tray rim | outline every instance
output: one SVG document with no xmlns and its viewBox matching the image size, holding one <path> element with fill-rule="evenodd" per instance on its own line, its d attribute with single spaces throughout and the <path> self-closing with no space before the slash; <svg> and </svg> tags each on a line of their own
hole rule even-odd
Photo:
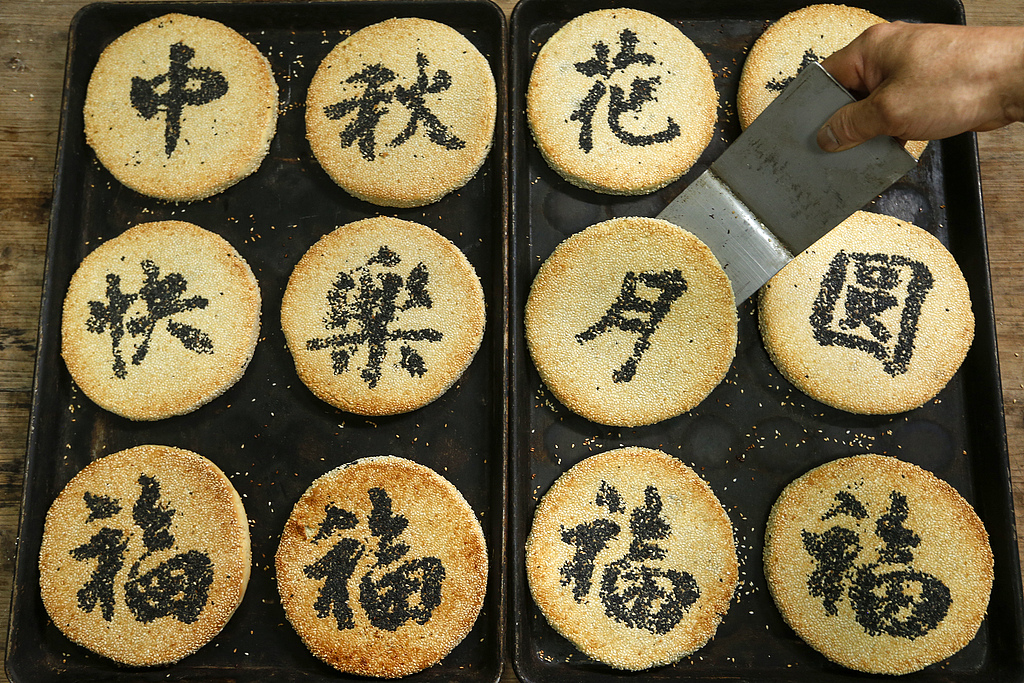
<svg viewBox="0 0 1024 683">
<path fill-rule="evenodd" d="M 552 671 L 534 672 L 525 652 L 520 621 L 532 600 L 525 577 L 525 556 L 517 541 L 528 531 L 533 511 L 517 511 L 518 504 L 529 491 L 522 490 L 520 469 L 529 472 L 522 462 L 523 440 L 516 426 L 523 420 L 520 414 L 521 388 L 527 382 L 517 370 L 520 361 L 531 364 L 522 331 L 521 292 L 524 285 L 518 268 L 523 256 L 517 254 L 521 241 L 529 239 L 529 229 L 521 236 L 521 205 L 516 193 L 527 165 L 518 158 L 527 151 L 533 140 L 523 117 L 514 110 L 516 103 L 526 95 L 519 86 L 528 77 L 531 60 L 526 64 L 520 64 L 519 43 L 527 40 L 535 25 L 524 26 L 529 19 L 523 17 L 541 4 L 541 0 L 517 0 L 510 22 L 509 75 L 510 84 L 511 174 L 513 201 L 511 209 L 510 314 L 512 329 L 509 343 L 511 370 L 510 505 L 513 509 L 508 534 L 512 614 L 508 625 L 512 663 L 519 679 L 525 683 L 556 680 L 558 676 Z M 992 361 L 991 391 L 985 396 L 998 426 L 998 459 L 1001 481 L 1005 483 L 997 492 L 995 508 L 1008 524 L 1004 531 L 1003 553 L 996 553 L 996 571 L 1006 572 L 1012 585 L 1015 645 L 1024 649 L 1024 599 L 1014 514 L 996 333 L 977 139 L 976 133 L 965 133 L 943 141 L 941 153 L 948 153 L 948 146 L 965 146 L 969 168 L 966 174 L 974 180 L 964 191 L 971 195 L 963 209 L 974 216 L 980 228 L 982 245 L 983 293 L 971 297 L 976 319 L 975 341 L 970 354 L 978 355 L 979 338 L 990 343 L 985 355 Z M 790 11 L 813 3 L 783 0 L 783 9 L 749 0 L 731 0 L 717 6 L 724 14 L 764 7 L 770 22 Z M 564 15 L 562 22 L 585 11 L 622 6 L 611 2 L 588 3 L 581 9 L 582 0 L 569 0 L 551 13 Z M 953 13 L 956 23 L 966 24 L 966 14 L 961 0 L 941 0 L 936 6 Z M 1014 661 L 1002 663 L 1013 668 L 1006 680 L 1024 681 L 1024 651 Z M 632 674 L 604 667 L 601 672 L 589 672 L 594 679 L 615 680 Z M 696 16 L 671 17 L 678 22 L 712 18 L 716 15 L 696 9 Z M 713 677 L 748 681 L 745 675 L 728 672 Z M 658 14 L 647 6 L 654 3 L 639 0 L 629 6 Z M 660 678 L 674 678 L 655 669 L 640 672 Z M 783 669 L 774 679 L 790 680 Z M 758 671 L 751 680 L 760 680 L 765 671 Z M 850 676 L 865 675 L 847 669 Z M 708 3 L 693 3 L 706 10 Z M 699 679 L 692 675 L 678 678 Z M 1004 566 L 999 566 L 999 558 L 1004 559 Z"/>
<path fill-rule="evenodd" d="M 15 557 L 4 657 L 4 672 L 12 682 L 22 680 L 13 670 L 12 653 L 20 593 L 18 578 L 25 574 L 24 564 L 38 560 L 24 553 L 26 520 L 33 494 L 31 487 L 33 465 L 38 457 L 38 440 L 44 417 L 40 403 L 48 365 L 41 349 L 56 342 L 59 356 L 60 325 L 51 330 L 46 326 L 47 314 L 62 307 L 63 295 L 53 284 L 59 246 L 59 233 L 64 201 L 74 201 L 59 192 L 60 182 L 75 145 L 69 138 L 72 113 L 68 101 L 72 83 L 74 58 L 80 24 L 93 12 L 127 10 L 153 17 L 172 11 L 239 11 L 244 7 L 257 9 L 295 7 L 310 13 L 319 7 L 338 11 L 339 3 L 326 0 L 307 2 L 283 0 L 255 3 L 244 0 L 167 0 L 142 4 L 126 0 L 101 1 L 83 5 L 70 20 L 63 73 L 57 147 L 51 180 L 52 200 L 49 214 L 33 372 L 29 421 L 26 438 L 22 488 L 19 504 Z M 500 310 L 488 313 L 488 326 L 495 320 L 501 324 L 491 331 L 503 352 L 490 362 L 499 367 L 501 394 L 495 397 L 496 411 L 503 416 L 503 426 L 495 430 L 501 459 L 500 501 L 496 501 L 495 511 L 500 511 L 500 546 L 488 548 L 489 564 L 507 556 L 509 511 L 508 502 L 510 364 L 508 350 L 509 242 L 511 211 L 508 150 L 511 139 L 508 114 L 509 73 L 508 68 L 509 41 L 508 20 L 503 10 L 492 0 L 348 0 L 347 6 L 367 9 L 388 6 L 408 8 L 410 14 L 459 3 L 481 7 L 481 12 L 490 12 L 497 25 L 494 56 L 497 111 L 492 149 L 488 154 L 494 156 L 496 203 L 500 209 L 500 217 L 494 223 L 503 227 L 503 234 L 496 240 L 494 267 L 500 278 L 499 288 L 505 306 Z M 508 660 L 508 562 L 500 561 L 498 613 L 494 618 L 497 665 L 493 676 L 481 680 L 499 681 Z M 165 668 L 124 668 L 126 679 L 141 677 L 147 672 L 163 673 Z M 223 674 L 213 671 L 210 677 L 219 678 Z M 256 668 L 253 673 L 260 675 L 266 673 Z M 495 149 L 505 150 L 505 154 L 495 153 Z M 33 586 L 31 592 L 38 595 L 37 587 Z"/>
</svg>

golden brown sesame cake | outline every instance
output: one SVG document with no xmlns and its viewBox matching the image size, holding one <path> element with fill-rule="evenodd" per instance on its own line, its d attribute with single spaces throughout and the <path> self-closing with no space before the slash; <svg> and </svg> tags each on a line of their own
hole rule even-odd
<svg viewBox="0 0 1024 683">
<path fill-rule="evenodd" d="M 661 451 L 629 446 L 592 456 L 573 466 L 555 482 L 539 503 L 526 545 L 526 568 L 531 594 L 552 627 L 589 656 L 615 668 L 635 671 L 672 663 L 704 646 L 713 636 L 730 605 L 739 578 L 732 523 L 709 486 L 689 467 Z"/>
<path fill-rule="evenodd" d="M 892 414 L 917 408 L 940 392 L 962 364 L 974 337 L 974 319 L 968 286 L 952 255 L 933 235 L 915 226 L 883 214 L 857 212 L 788 264 L 761 289 L 759 300 L 759 323 L 764 344 L 776 366 L 788 380 L 811 397 L 839 409 L 862 414 Z"/>
<path fill-rule="evenodd" d="M 180 14 L 168 14 L 141 24 L 114 40 L 102 53 L 89 81 L 84 111 L 86 139 L 105 168 L 121 182 L 141 194 L 173 201 L 194 201 L 221 192 L 255 171 L 266 155 L 275 132 L 278 111 L 277 88 L 269 62 L 256 47 L 237 32 L 216 21 Z"/>
<path fill-rule="evenodd" d="M 525 311 L 526 336 L 532 359 L 543 381 L 559 401 L 578 414 L 600 424 L 624 426 L 649 425 L 680 414 L 698 405 L 723 379 L 731 364 L 737 343 L 737 316 L 731 284 L 712 252 L 694 235 L 668 222 L 652 218 L 630 217 L 609 220 L 589 227 L 562 242 L 543 263 L 532 284 Z"/>
<path fill-rule="evenodd" d="M 320 399 L 343 410 L 364 415 L 389 415 L 410 411 L 426 405 L 446 392 L 468 367 L 481 343 L 486 319 L 482 287 L 471 264 L 453 243 L 424 225 L 389 217 L 377 217 L 349 223 L 324 236 L 306 252 L 291 274 L 282 302 L 281 323 L 300 378 Z"/>
<path fill-rule="evenodd" d="M 306 133 L 315 157 L 334 181 L 353 196 L 382 206 L 409 207 L 433 203 L 470 181 L 484 162 L 493 140 L 497 104 L 495 82 L 487 60 L 467 38 L 446 24 L 418 18 L 394 18 L 361 29 L 337 45 L 320 64 L 309 87 L 306 105 Z"/>
<path fill-rule="evenodd" d="M 80 471 L 55 499 L 46 516 L 39 563 L 42 600 L 52 621 L 69 639 L 101 655 L 130 666 L 150 666 L 173 663 L 201 648 L 220 632 L 242 600 L 250 574 L 250 542 L 247 518 L 239 495 L 218 466 L 194 452 L 167 446 L 143 445 L 100 458 Z"/>
<path fill-rule="evenodd" d="M 718 96 L 708 60 L 687 36 L 672 24 L 652 14 L 637 10 L 619 8 L 589 12 L 573 19 L 558 30 L 542 47 L 533 65 L 527 92 L 527 117 L 535 142 L 548 164 L 570 183 L 601 193 L 634 195 L 649 193 L 679 178 L 694 164 L 712 138 L 717 117 Z"/>
<path fill-rule="evenodd" d="M 242 376 L 254 352 L 260 328 L 261 298 L 258 283 L 244 258 L 222 237 L 193 224 L 180 221 L 163 221 L 139 224 L 100 245 L 84 259 L 72 277 L 63 305 L 62 354 L 71 376 L 86 395 L 104 409 L 133 420 L 154 420 L 187 413 L 222 394 Z"/>
<path fill-rule="evenodd" d="M 314 655 L 346 674 L 392 678 L 414 674 L 442 660 L 467 636 L 479 615 L 486 589 L 488 565 L 484 534 L 470 506 L 454 486 L 428 467 L 394 456 L 366 457 L 335 469 L 315 480 L 296 504 L 284 528 L 276 557 L 277 585 L 288 620 Z"/>
<path fill-rule="evenodd" d="M 805 7 L 787 14 L 769 26 L 753 45 L 744 63 L 737 98 L 741 126 L 745 128 L 765 109 L 808 63 L 821 61 L 848 44 L 870 26 L 886 22 L 883 18 L 860 8 L 834 4 L 817 4 Z M 906 148 L 917 159 L 923 152 L 928 141 L 909 141 Z"/>
<path fill-rule="evenodd" d="M 986 530 L 970 505 L 950 485 L 917 466 L 886 456 L 869 454 L 839 459 L 813 469 L 787 486 L 771 509 L 766 531 L 764 563 L 768 586 L 783 617 L 802 639 L 833 662 L 864 672 L 897 675 L 913 672 L 952 656 L 973 639 L 985 615 L 993 579 L 993 559 Z"/>
</svg>

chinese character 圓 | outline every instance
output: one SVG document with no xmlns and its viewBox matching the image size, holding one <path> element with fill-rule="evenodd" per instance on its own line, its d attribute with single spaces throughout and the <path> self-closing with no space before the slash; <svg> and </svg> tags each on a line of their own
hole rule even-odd
<svg viewBox="0 0 1024 683">
<path fill-rule="evenodd" d="M 899 255 L 873 254 L 840 251 L 832 260 L 821 282 L 821 287 L 814 303 L 809 321 L 816 341 L 822 346 L 840 346 L 865 352 L 881 361 L 884 372 L 894 377 L 908 371 L 914 349 L 919 318 L 925 298 L 933 286 L 933 276 L 925 264 Z"/>
</svg>

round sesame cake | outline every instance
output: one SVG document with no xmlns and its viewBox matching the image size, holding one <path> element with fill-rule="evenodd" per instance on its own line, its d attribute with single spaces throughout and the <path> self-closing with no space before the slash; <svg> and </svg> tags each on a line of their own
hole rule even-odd
<svg viewBox="0 0 1024 683">
<path fill-rule="evenodd" d="M 808 63 L 821 61 L 847 45 L 869 27 L 887 21 L 865 9 L 835 4 L 815 4 L 788 13 L 770 25 L 755 42 L 745 60 L 737 94 L 737 102 L 741 127 L 745 129 L 782 91 Z M 905 147 L 917 159 L 923 154 L 927 141 L 909 141 Z"/>
<path fill-rule="evenodd" d="M 62 355 L 74 381 L 90 399 L 104 409 L 133 420 L 155 420 L 191 412 L 224 392 L 242 376 L 254 352 L 260 329 L 261 297 L 258 283 L 244 258 L 222 237 L 193 224 L 180 221 L 142 223 L 101 244 L 84 259 L 72 277 L 62 308 Z"/>
<path fill-rule="evenodd" d="M 315 157 L 332 179 L 354 197 L 382 206 L 409 207 L 431 204 L 466 184 L 481 167 L 492 145 L 497 109 L 496 86 L 488 61 L 465 36 L 443 23 L 419 18 L 394 18 L 360 29 L 337 45 L 323 60 L 310 83 L 306 105 L 306 134 Z"/>
<path fill-rule="evenodd" d="M 247 517 L 240 497 L 222 471 L 209 460 L 193 452 L 168 446 L 142 445 L 99 458 L 80 471 L 58 495 L 46 515 L 39 562 L 41 597 L 54 625 L 73 642 L 128 666 L 152 666 L 174 663 L 205 645 L 221 631 L 243 599 L 250 573 L 250 541 Z"/>
<path fill-rule="evenodd" d="M 533 65 L 527 91 L 527 117 L 536 145 L 549 165 L 570 183 L 601 193 L 632 195 L 650 193 L 679 178 L 696 162 L 712 138 L 717 118 L 718 96 L 708 60 L 692 41 L 672 24 L 652 14 L 638 10 L 618 8 L 590 12 L 572 19 L 543 44 Z"/>
<path fill-rule="evenodd" d="M 121 183 L 142 194 L 171 201 L 194 201 L 220 192 L 256 171 L 268 151 L 275 132 L 278 112 L 278 90 L 269 62 L 254 45 L 234 30 L 216 21 L 180 14 L 168 14 L 146 22 L 120 36 L 104 49 L 89 80 L 84 111 L 85 136 L 101 163 Z"/>
<path fill-rule="evenodd" d="M 488 556 L 482 529 L 467 501 L 453 485 L 428 467 L 394 456 L 366 457 L 339 467 L 316 479 L 295 505 L 283 531 L 276 557 L 277 585 L 288 620 L 314 655 L 344 673 L 391 678 L 413 674 L 441 661 L 468 635 L 480 613 L 487 586 Z"/>
<path fill-rule="evenodd" d="M 589 656 L 615 668 L 635 671 L 672 663 L 704 646 L 714 635 L 731 602 L 739 577 L 732 523 L 712 490 L 689 466 L 661 451 L 630 446 L 588 457 L 564 473 L 540 500 L 526 544 L 526 571 L 531 594 L 551 626 Z"/>
<path fill-rule="evenodd" d="M 787 486 L 772 507 L 766 530 L 764 564 L 769 589 L 784 619 L 804 641 L 833 662 L 865 673 L 904 675 L 951 657 L 973 639 L 986 613 L 993 580 L 993 557 L 985 528 L 971 506 L 950 485 L 917 466 L 888 456 L 868 454 L 839 459 L 813 469 Z"/>
<path fill-rule="evenodd" d="M 592 421 L 605 425 L 630 426 L 653 424 L 695 408 L 721 381 L 730 367 L 737 345 L 737 313 L 730 281 L 709 248 L 691 233 L 666 221 L 642 217 L 626 217 L 595 224 L 563 241 L 539 268 L 527 299 L 524 321 L 530 354 L 543 382 L 566 407 Z"/>
<path fill-rule="evenodd" d="M 759 323 L 764 344 L 773 362 L 788 380 L 812 398 L 839 409 L 860 414 L 894 414 L 919 407 L 941 391 L 960 367 L 973 341 L 974 319 L 968 286 L 954 258 L 938 239 L 916 226 L 882 214 L 857 212 L 789 263 L 762 288 L 759 299 Z"/>
<path fill-rule="evenodd" d="M 283 296 L 281 314 L 282 327 L 300 378 L 318 398 L 342 410 L 364 415 L 390 415 L 418 409 L 444 394 L 469 366 L 481 342 L 485 324 L 485 307 L 481 283 L 468 259 L 451 241 L 424 225 L 389 217 L 373 217 L 341 226 L 315 243 L 295 266 Z"/>
</svg>

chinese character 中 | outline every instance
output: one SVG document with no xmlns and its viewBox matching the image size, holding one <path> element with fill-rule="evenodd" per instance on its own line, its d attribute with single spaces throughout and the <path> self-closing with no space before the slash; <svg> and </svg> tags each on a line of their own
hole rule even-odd
<svg viewBox="0 0 1024 683">
<path fill-rule="evenodd" d="M 932 274 L 925 264 L 899 255 L 852 253 L 841 251 L 833 258 L 821 284 L 821 288 L 812 307 L 810 322 L 816 341 L 822 346 L 834 345 L 867 352 L 882 362 L 884 371 L 894 377 L 908 371 L 915 344 L 919 316 L 926 296 L 933 286 Z"/>
<path fill-rule="evenodd" d="M 228 83 L 223 74 L 208 67 L 193 67 L 188 64 L 195 55 L 195 50 L 181 42 L 170 46 L 170 64 L 168 72 L 149 79 L 133 77 L 130 92 L 132 106 L 148 121 L 162 111 L 165 115 L 165 153 L 169 158 L 177 147 L 181 133 L 181 121 L 185 106 L 201 106 L 224 96 L 228 90 Z"/>
<path fill-rule="evenodd" d="M 402 313 L 412 309 L 433 307 L 428 289 L 429 272 L 425 264 L 419 263 L 405 277 L 394 269 L 401 263 L 401 257 L 387 246 L 381 246 L 376 254 L 363 265 L 350 272 L 339 272 L 327 296 L 329 307 L 324 322 L 327 330 L 339 329 L 344 331 L 326 337 L 307 340 L 306 348 L 311 351 L 331 349 L 333 373 L 339 375 L 348 370 L 351 360 L 360 348 L 366 347 L 367 361 L 359 376 L 373 389 L 381 378 L 383 363 L 389 352 L 389 345 L 401 342 L 399 365 L 413 377 L 421 377 L 428 371 L 424 358 L 411 344 L 415 342 L 436 342 L 442 339 L 442 333 L 431 328 L 405 329 L 397 326 Z"/>
<path fill-rule="evenodd" d="M 583 344 L 614 328 L 638 336 L 630 356 L 621 367 L 613 372 L 613 381 L 617 383 L 630 381 L 635 374 L 644 352 L 651 347 L 651 338 L 660 323 L 668 313 L 673 302 L 680 298 L 687 288 L 686 282 L 679 270 L 656 273 L 644 272 L 638 274 L 631 271 L 625 274 L 618 297 L 603 316 L 586 330 L 576 335 L 577 342 Z M 637 289 L 641 286 L 660 291 L 655 300 L 639 296 Z"/>
<path fill-rule="evenodd" d="M 871 637 L 882 634 L 913 640 L 936 628 L 945 616 L 951 604 L 951 595 L 947 586 L 935 576 L 913 568 L 913 550 L 921 544 L 921 537 L 904 525 L 910 511 L 906 496 L 894 490 L 889 495 L 889 509 L 875 520 L 874 534 L 881 542 L 875 562 L 855 563 L 865 550 L 860 533 L 839 523 L 820 534 L 802 530 L 803 547 L 813 557 L 815 568 L 807 580 L 809 595 L 820 599 L 827 614 L 835 616 L 844 597 L 848 598 L 857 621 Z M 835 496 L 836 503 L 822 518 L 822 522 L 834 517 L 864 520 L 870 517 L 865 506 L 848 492 L 840 491 Z"/>
<path fill-rule="evenodd" d="M 140 265 L 146 277 L 138 292 L 122 292 L 120 275 L 107 273 L 106 301 L 88 301 L 90 315 L 85 323 L 88 331 L 97 334 L 110 333 L 113 359 L 113 371 L 116 378 L 123 379 L 128 375 L 128 367 L 123 355 L 123 344 L 126 334 L 139 341 L 130 360 L 132 365 L 141 365 L 149 351 L 153 336 L 161 319 L 166 321 L 165 329 L 188 350 L 198 354 L 210 354 L 214 352 L 212 339 L 203 331 L 191 325 L 174 320 L 173 316 L 188 311 L 206 309 L 209 300 L 201 296 L 184 297 L 189 284 L 180 273 L 173 272 L 164 277 L 160 277 L 160 269 L 152 260 L 145 260 Z M 145 304 L 146 312 L 133 317 L 127 317 L 131 307 L 138 300 Z"/>
<path fill-rule="evenodd" d="M 588 154 L 593 148 L 593 119 L 606 92 L 609 92 L 608 117 L 609 127 L 619 140 L 630 146 L 647 146 L 670 141 L 680 135 L 680 127 L 671 117 L 667 118 L 666 126 L 663 130 L 647 135 L 636 135 L 626 130 L 619 121 L 627 112 L 639 112 L 645 103 L 656 101 L 655 88 L 661 81 L 660 76 L 653 76 L 649 78 L 633 77 L 628 98 L 621 87 L 609 83 L 613 75 L 635 65 L 649 66 L 655 64 L 655 59 L 651 54 L 635 51 L 639 40 L 635 32 L 624 28 L 619 35 L 619 52 L 609 60 L 610 50 L 602 40 L 593 45 L 594 57 L 575 64 L 575 69 L 581 74 L 594 80 L 589 92 L 584 96 L 576 110 L 571 113 L 570 120 L 580 122 L 579 148 Z"/>
</svg>

